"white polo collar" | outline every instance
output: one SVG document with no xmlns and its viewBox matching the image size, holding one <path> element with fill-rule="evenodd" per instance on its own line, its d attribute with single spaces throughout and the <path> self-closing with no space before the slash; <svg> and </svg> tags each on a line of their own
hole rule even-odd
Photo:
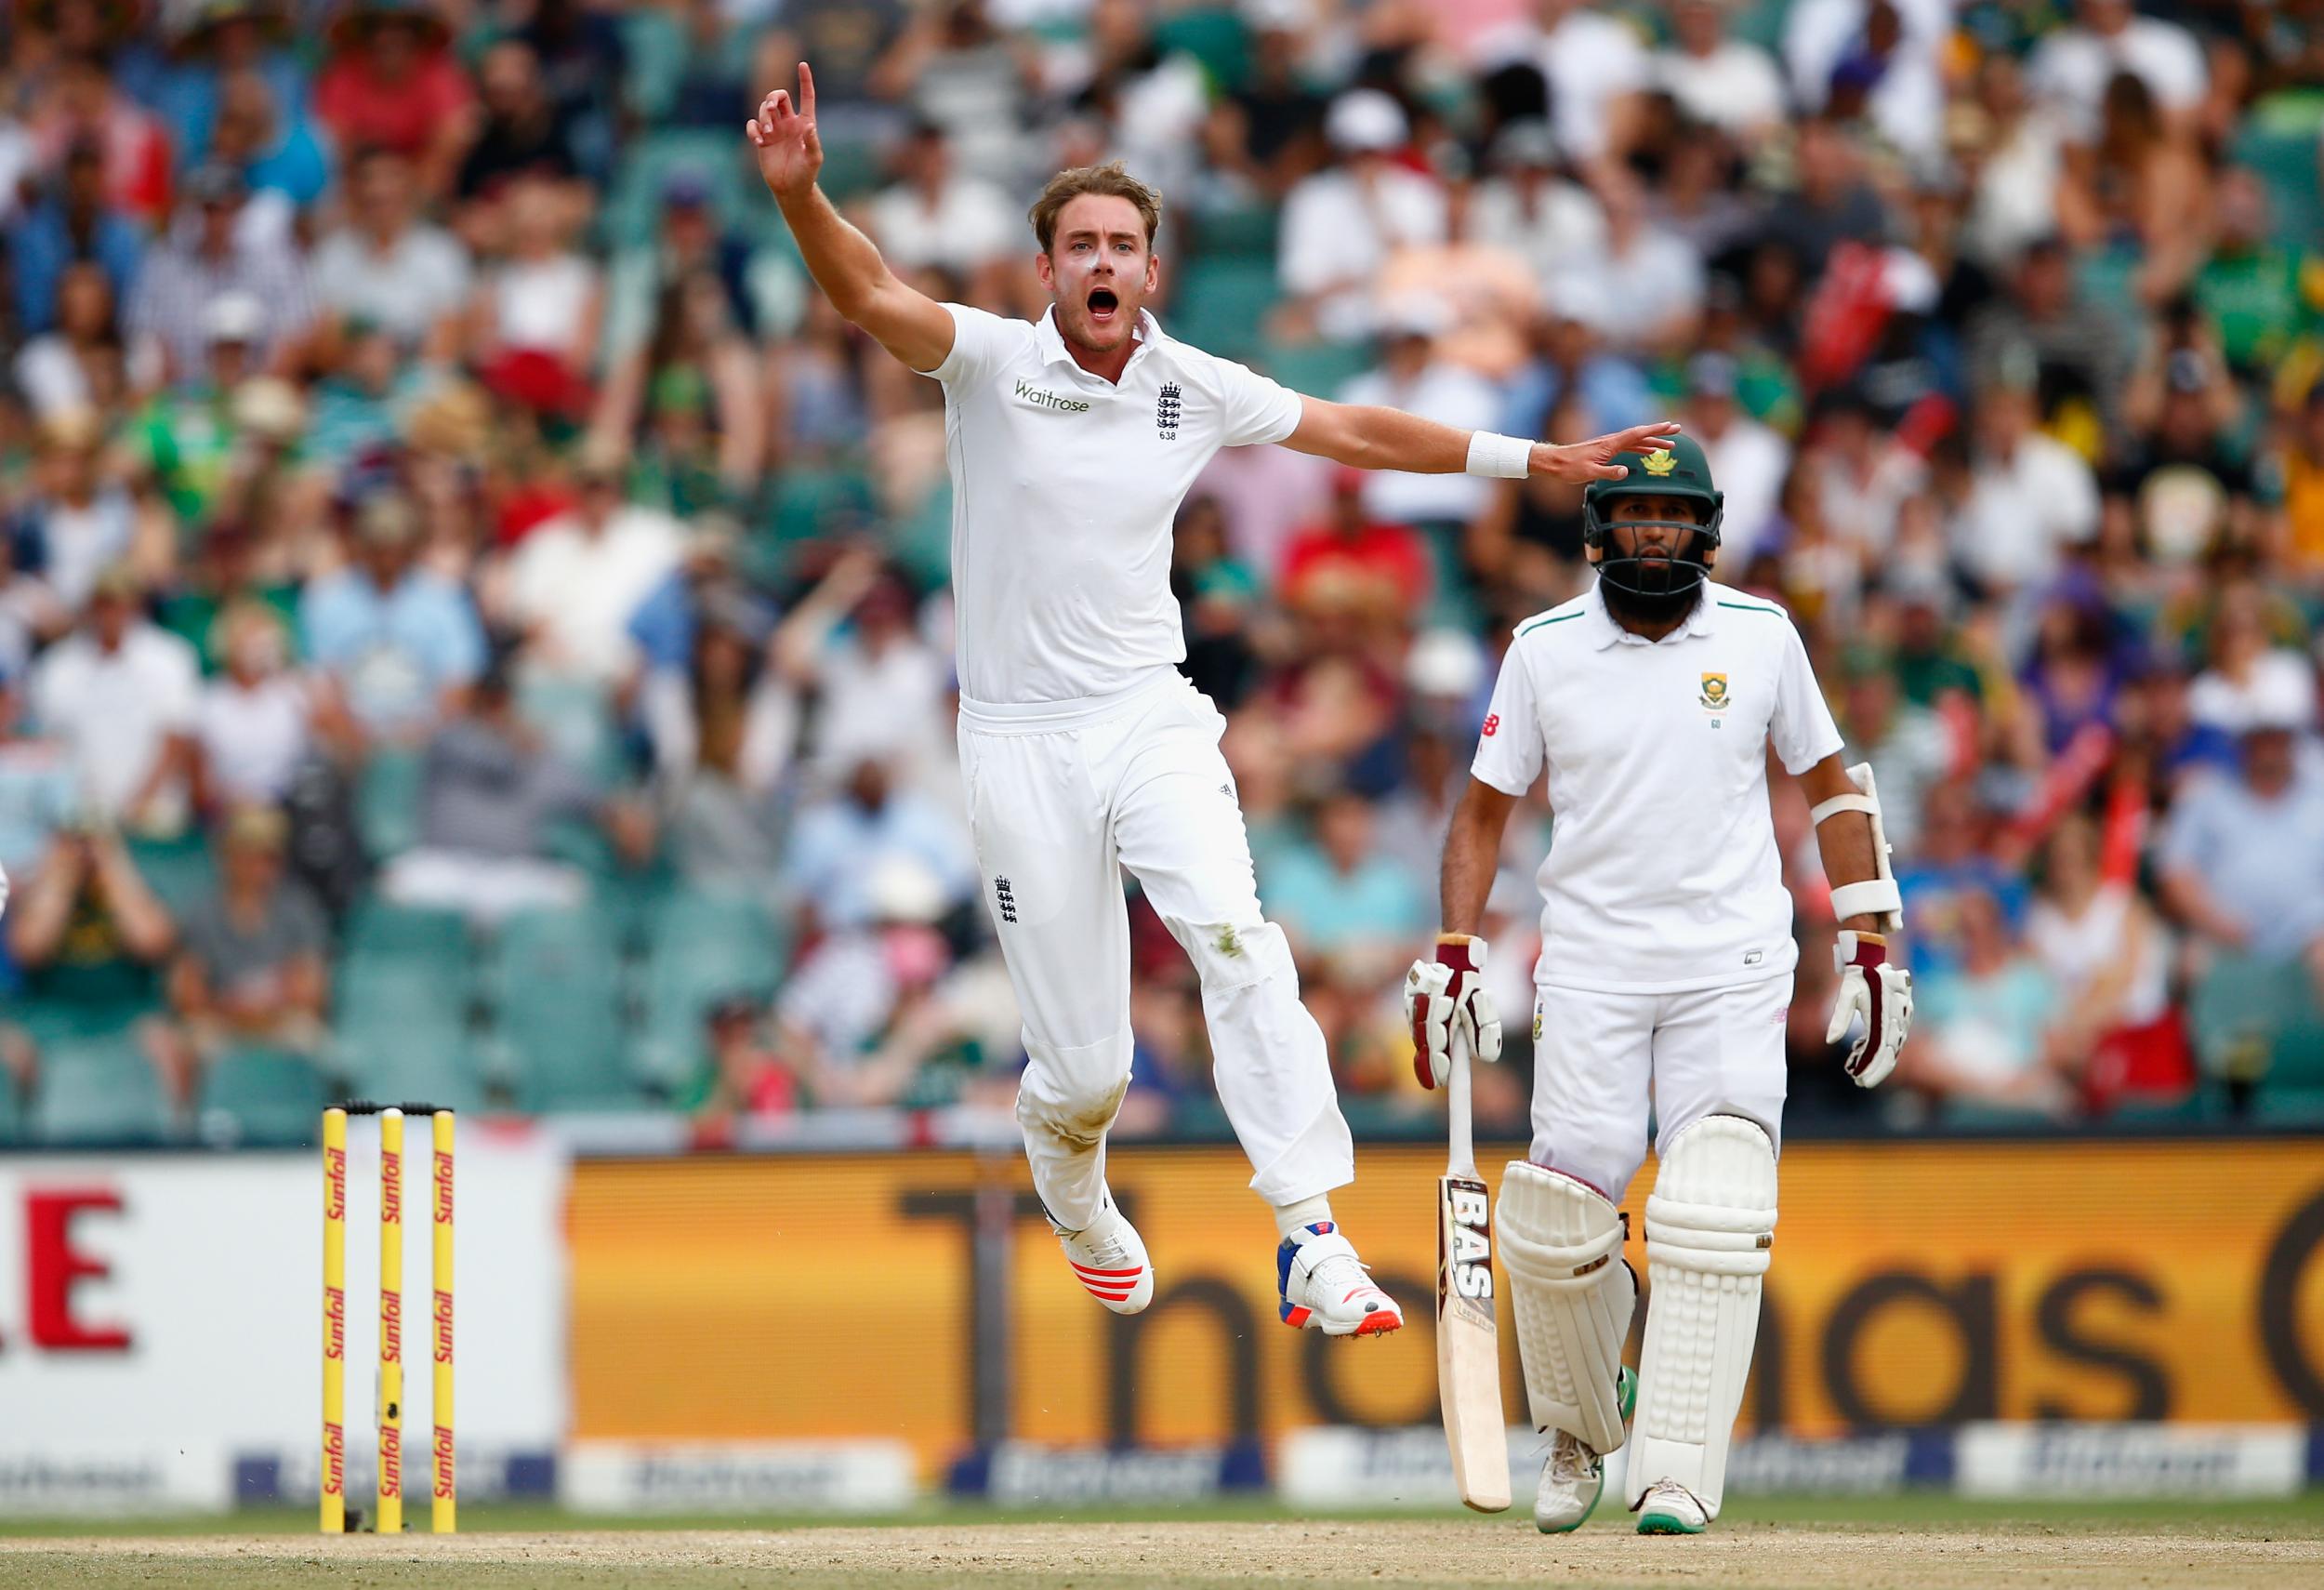
<svg viewBox="0 0 2324 1590">
<path fill-rule="evenodd" d="M 1035 325 L 1037 347 L 1046 365 L 1063 362 L 1072 364 L 1077 373 L 1087 375 L 1074 359 L 1055 323 L 1055 311 L 1053 303 Z M 1141 345 L 1131 355 L 1133 361 L 1148 349 L 1158 347 L 1169 340 L 1150 311 L 1141 309 L 1133 332 L 1133 341 Z"/>
<path fill-rule="evenodd" d="M 1716 627 L 1716 589 L 1706 579 L 1700 589 L 1698 600 L 1684 623 L 1660 642 L 1650 641 L 1625 629 L 1611 614 L 1603 596 L 1603 576 L 1591 584 L 1587 599 L 1588 620 L 1593 649 L 1603 650 L 1618 643 L 1646 645 L 1663 643 L 1677 638 L 1689 638 L 1712 634 Z"/>
</svg>

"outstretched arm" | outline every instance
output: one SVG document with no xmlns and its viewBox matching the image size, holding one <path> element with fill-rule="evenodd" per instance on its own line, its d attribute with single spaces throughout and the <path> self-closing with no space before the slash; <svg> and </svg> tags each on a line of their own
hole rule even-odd
<svg viewBox="0 0 2324 1590">
<path fill-rule="evenodd" d="M 1677 421 L 1656 421 L 1570 445 L 1534 441 L 1523 455 L 1522 467 L 1492 468 L 1493 443 L 1510 443 L 1512 449 L 1528 444 L 1440 424 L 1393 408 L 1338 404 L 1306 396 L 1300 424 L 1284 442 L 1284 446 L 1354 467 L 1426 473 L 1471 472 L 1506 476 L 1542 475 L 1575 484 L 1624 477 L 1624 469 L 1608 461 L 1624 451 L 1648 447 L 1680 431 Z"/>
<path fill-rule="evenodd" d="M 815 97 L 811 69 L 801 61 L 797 102 L 786 89 L 770 93 L 746 128 L 763 179 L 774 196 L 816 285 L 844 318 L 865 330 L 907 366 L 923 374 L 936 369 L 951 351 L 956 329 L 948 311 L 894 276 L 872 242 L 841 216 L 815 182 L 824 159 L 815 120 Z"/>
</svg>

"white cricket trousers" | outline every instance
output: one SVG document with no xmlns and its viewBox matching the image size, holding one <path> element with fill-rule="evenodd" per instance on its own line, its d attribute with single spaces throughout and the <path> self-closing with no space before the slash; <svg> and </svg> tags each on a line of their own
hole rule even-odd
<svg viewBox="0 0 2324 1590">
<path fill-rule="evenodd" d="M 1739 1115 L 1760 1125 L 1778 1146 L 1787 1080 L 1785 1033 L 1793 980 L 1789 973 L 1747 984 L 1669 994 L 1623 994 L 1537 984 L 1532 1160 L 1581 1180 L 1618 1203 L 1645 1154 L 1650 1111 L 1659 1148 L 1685 1127 L 1710 1114 Z"/>
<path fill-rule="evenodd" d="M 1220 742 L 1226 722 L 1208 699 L 1173 669 L 1160 669 L 1133 686 L 1107 696 L 1027 705 L 960 704 L 958 740 L 971 828 L 985 897 L 1019 1002 L 1027 1062 L 1017 1102 L 1036 1191 L 1059 1226 L 1077 1230 L 1096 1219 L 1105 1187 L 1104 1138 L 1128 1089 L 1132 1053 L 1129 923 L 1120 869 L 1130 871 L 1198 971 L 1220 1101 L 1255 1171 L 1250 1186 L 1272 1206 L 1291 1203 L 1353 1180 L 1353 1139 L 1338 1106 L 1322 1033 L 1302 1004 L 1284 934 L 1261 915 L 1247 835 Z"/>
</svg>

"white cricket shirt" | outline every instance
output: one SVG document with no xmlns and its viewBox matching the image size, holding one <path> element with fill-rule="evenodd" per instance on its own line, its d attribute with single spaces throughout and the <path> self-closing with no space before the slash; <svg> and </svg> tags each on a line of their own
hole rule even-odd
<svg viewBox="0 0 2324 1590">
<path fill-rule="evenodd" d="M 1520 625 L 1505 656 L 1472 765 L 1473 776 L 1511 795 L 1523 795 L 1546 767 L 1552 845 L 1536 878 L 1545 901 L 1538 983 L 1609 992 L 1667 993 L 1748 983 L 1791 971 L 1796 961 L 1790 897 L 1783 885 L 1765 780 L 1768 744 L 1795 775 L 1843 746 L 1789 616 L 1776 604 L 1710 584 L 1687 622 L 1657 643 L 1620 629 L 1594 583 L 1587 593 Z"/>
<path fill-rule="evenodd" d="M 1245 367 L 1166 337 L 1151 315 L 1141 311 L 1135 349 L 1118 384 L 1087 373 L 1072 359 L 1050 313 L 1036 325 L 952 303 L 957 336 L 949 355 L 930 375 L 944 385 L 948 460 L 954 493 L 951 552 L 959 691 L 971 702 L 1014 704 L 1071 700 L 1114 693 L 1185 656 L 1181 613 L 1169 586 L 1175 513 L 1197 474 L 1221 447 L 1281 442 L 1300 424 L 1300 395 Z"/>
</svg>

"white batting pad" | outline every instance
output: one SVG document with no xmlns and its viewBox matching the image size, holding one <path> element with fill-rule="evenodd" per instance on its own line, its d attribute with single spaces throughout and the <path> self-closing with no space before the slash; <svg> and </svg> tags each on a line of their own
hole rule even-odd
<svg viewBox="0 0 2324 1590">
<path fill-rule="evenodd" d="M 1602 1454 L 1619 1449 L 1625 1438 L 1618 1385 L 1621 1357 L 1636 1301 L 1636 1279 L 1622 1255 L 1624 1232 L 1619 1212 L 1605 1198 L 1580 1181 L 1527 1162 L 1509 1163 L 1497 1205 L 1500 1253 L 1511 1289 L 1522 1364 L 1535 1428 L 1566 1430 Z"/>
<path fill-rule="evenodd" d="M 1664 1157 L 1646 1206 L 1647 1252 L 1652 1290 L 1641 1368 L 1640 1401 L 1625 1490 L 1632 1509 L 1651 1483 L 1668 1477 L 1684 1486 L 1714 1518 L 1719 1509 L 1731 1437 L 1749 1373 L 1776 1213 L 1776 1161 L 1770 1137 L 1758 1125 L 1734 1115 L 1710 1115 L 1678 1132 Z"/>
</svg>

